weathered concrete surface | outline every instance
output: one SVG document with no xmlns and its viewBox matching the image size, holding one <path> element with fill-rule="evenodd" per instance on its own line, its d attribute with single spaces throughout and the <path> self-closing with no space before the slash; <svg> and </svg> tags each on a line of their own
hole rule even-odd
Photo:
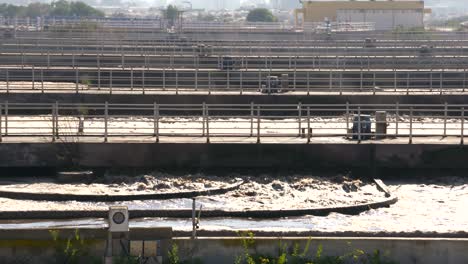
<svg viewBox="0 0 468 264">
<path fill-rule="evenodd" d="M 323 246 L 323 256 L 340 256 L 357 249 L 372 253 L 376 250 L 380 250 L 382 254 L 387 254 L 391 259 L 403 264 L 404 263 L 439 264 L 441 263 L 454 264 L 465 263 L 468 258 L 468 253 L 465 249 L 468 245 L 468 240 L 464 239 L 402 239 L 394 238 L 390 239 L 380 238 L 319 238 L 311 240 L 310 249 L 307 256 L 313 257 L 319 245 Z M 230 239 L 214 238 L 197 240 L 194 245 L 192 241 L 186 239 L 182 240 L 176 240 L 182 250 L 182 256 L 195 247 L 196 252 L 194 257 L 200 257 L 206 264 L 225 263 L 234 263 L 235 258 L 244 252 L 242 246 L 240 239 Z M 292 239 L 284 238 L 282 239 L 256 239 L 256 248 L 250 253 L 255 253 L 255 251 L 264 255 L 277 256 L 281 246 L 287 245 L 287 250 L 292 251 L 295 243 L 299 243 L 300 253 L 306 246 L 308 238 L 302 238 Z M 279 240 L 282 242 L 280 246 Z"/>
<path fill-rule="evenodd" d="M 163 104 L 201 104 L 204 102 L 208 104 L 249 104 L 253 102 L 257 104 L 296 104 L 300 102 L 304 104 L 344 104 L 348 102 L 351 104 L 395 104 L 398 102 L 401 104 L 443 104 L 446 102 L 450 104 L 465 104 L 468 100 L 468 94 L 436 95 L 388 95 L 371 95 L 373 94 L 361 95 L 357 94 L 351 95 L 338 95 L 337 93 L 329 95 L 323 94 L 315 94 L 307 97 L 306 93 L 298 94 L 293 94 L 267 95 L 259 93 L 248 93 L 241 95 L 238 93 L 230 93 L 196 94 L 183 93 L 178 95 L 173 94 L 141 94 L 141 90 L 138 94 L 102 94 L 84 93 L 76 94 L 72 91 L 69 93 L 13 93 L 8 94 L 4 93 L 0 93 L 0 102 L 7 101 L 11 103 L 54 103 L 58 101 L 62 103 L 102 103 L 106 101 L 112 104 L 117 104 L 121 103 L 130 104 L 152 104 L 155 102 Z"/>
<path fill-rule="evenodd" d="M 372 168 L 376 167 L 385 168 L 468 168 L 468 147 L 459 145 L 429 144 L 313 144 L 267 144 L 225 143 L 221 144 L 187 143 L 58 143 L 5 143 L 0 145 L 0 167 L 65 167 L 76 166 L 92 168 L 97 167 L 193 168 L 322 168 L 333 167 L 356 168 Z"/>
</svg>

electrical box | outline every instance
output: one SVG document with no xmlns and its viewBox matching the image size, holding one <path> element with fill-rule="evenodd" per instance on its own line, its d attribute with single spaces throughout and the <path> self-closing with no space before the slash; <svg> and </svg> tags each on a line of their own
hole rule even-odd
<svg viewBox="0 0 468 264">
<path fill-rule="evenodd" d="M 111 206 L 109 209 L 109 232 L 113 233 L 124 232 L 129 232 L 129 216 L 128 207 L 124 206 Z"/>
</svg>

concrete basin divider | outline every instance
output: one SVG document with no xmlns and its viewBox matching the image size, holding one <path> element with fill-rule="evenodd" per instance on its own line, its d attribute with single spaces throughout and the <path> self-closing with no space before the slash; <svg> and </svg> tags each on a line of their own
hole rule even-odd
<svg viewBox="0 0 468 264">
<path fill-rule="evenodd" d="M 299 209 L 277 210 L 241 210 L 237 211 L 225 210 L 202 210 L 203 217 L 208 218 L 224 217 L 265 219 L 289 217 L 298 217 L 306 215 L 322 216 L 326 216 L 331 213 L 339 213 L 349 215 L 355 215 L 368 210 L 381 208 L 390 206 L 398 201 L 397 197 L 392 195 L 389 191 L 384 191 L 386 196 L 385 200 L 374 202 L 348 206 Z M 76 210 L 64 211 L 49 211 L 5 211 L 0 213 L 0 220 L 22 219 L 26 220 L 51 219 L 66 219 L 89 218 L 106 218 L 109 211 L 101 210 L 75 211 Z M 130 218 L 134 219 L 139 218 L 157 217 L 170 218 L 192 218 L 192 210 L 188 209 L 158 209 L 156 210 L 130 210 Z M 379 180 L 375 180 L 379 190 L 387 190 L 385 184 Z M 3 196 L 4 191 L 0 196 Z M 18 196 L 18 193 L 13 194 Z"/>
<path fill-rule="evenodd" d="M 0 197 L 12 199 L 23 200 L 46 201 L 69 201 L 92 202 L 114 202 L 123 201 L 146 200 L 165 200 L 170 199 L 193 198 L 200 196 L 204 196 L 224 194 L 237 189 L 246 182 L 242 180 L 223 188 L 210 188 L 203 190 L 180 192 L 157 193 L 151 194 L 142 194 L 120 195 L 105 195 L 83 194 L 72 194 L 50 193 L 21 192 L 2 190 L 0 187 Z"/>
</svg>

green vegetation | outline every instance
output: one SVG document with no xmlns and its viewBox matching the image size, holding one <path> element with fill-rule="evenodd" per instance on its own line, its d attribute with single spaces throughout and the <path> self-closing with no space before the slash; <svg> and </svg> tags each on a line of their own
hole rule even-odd
<svg viewBox="0 0 468 264">
<path fill-rule="evenodd" d="M 50 233 L 54 242 L 55 256 L 51 263 L 65 263 L 69 264 L 82 263 L 86 259 L 88 263 L 95 264 L 101 263 L 101 259 L 97 257 L 91 256 L 89 253 L 91 249 L 92 245 L 90 243 L 86 243 L 84 239 L 80 235 L 78 230 L 75 230 L 74 235 L 70 237 L 65 240 L 59 238 L 59 231 L 51 230 Z"/>
<path fill-rule="evenodd" d="M 278 21 L 276 17 L 271 13 L 271 11 L 265 8 L 257 8 L 250 11 L 247 16 L 247 21 L 250 22 L 276 22 Z"/>
<path fill-rule="evenodd" d="M 255 241 L 253 233 L 249 232 L 240 234 L 244 252 L 235 259 L 235 264 L 349 264 L 395 264 L 396 262 L 389 260 L 387 256 L 382 255 L 379 250 L 370 254 L 358 249 L 354 250 L 342 256 L 325 256 L 323 253 L 323 246 L 319 244 L 313 257 L 310 257 L 310 252 L 311 238 L 306 244 L 303 250 L 301 250 L 299 244 L 294 244 L 292 248 L 286 244 L 280 242 L 277 256 L 269 256 L 256 252 L 252 255 L 250 251 L 255 251 Z"/>
<path fill-rule="evenodd" d="M 0 15 L 7 17 L 27 17 L 50 16 L 64 16 L 87 17 L 104 17 L 105 14 L 101 11 L 94 8 L 82 2 L 71 2 L 64 0 L 58 0 L 60 1 L 55 1 L 50 4 L 36 3 L 32 3 L 27 6 L 19 6 L 8 4 L 0 4 Z"/>
<path fill-rule="evenodd" d="M 174 5 L 169 5 L 166 10 L 163 11 L 163 14 L 165 18 L 171 22 L 171 25 L 174 25 L 176 20 L 178 19 L 179 13 L 179 12 L 178 8 Z"/>
</svg>

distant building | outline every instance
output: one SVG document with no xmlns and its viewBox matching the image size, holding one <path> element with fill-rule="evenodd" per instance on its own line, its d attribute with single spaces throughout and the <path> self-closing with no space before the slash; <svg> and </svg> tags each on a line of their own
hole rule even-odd
<svg viewBox="0 0 468 264">
<path fill-rule="evenodd" d="M 326 20 L 333 22 L 356 22 L 373 23 L 376 30 L 390 30 L 398 27 L 411 28 L 424 26 L 424 15 L 431 12 L 424 7 L 424 1 L 404 0 L 326 0 L 303 0 L 303 7 L 296 10 L 296 25 L 299 19 L 302 14 L 302 23 L 315 22 L 322 22 Z"/>
<path fill-rule="evenodd" d="M 192 1 L 187 1 L 192 3 L 193 10 L 194 9 L 218 10 L 224 9 L 233 10 L 240 8 L 240 0 L 190 0 Z"/>
<path fill-rule="evenodd" d="M 301 6 L 301 4 L 299 0 L 270 0 L 273 8 L 283 10 L 290 10 L 294 9 L 302 7 Z"/>
</svg>

